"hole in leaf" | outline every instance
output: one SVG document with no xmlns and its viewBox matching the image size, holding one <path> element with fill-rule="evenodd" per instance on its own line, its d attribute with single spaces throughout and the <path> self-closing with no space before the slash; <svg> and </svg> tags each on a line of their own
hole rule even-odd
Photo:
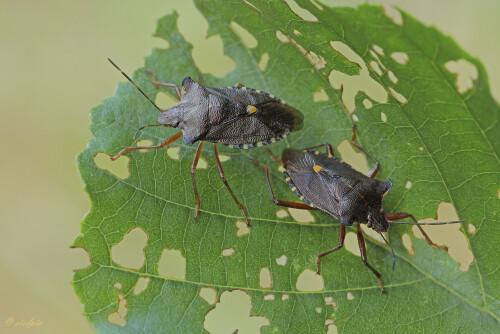
<svg viewBox="0 0 500 334">
<path fill-rule="evenodd" d="M 122 284 L 119 282 L 117 282 L 113 285 L 115 289 L 120 290 L 122 289 Z"/>
<path fill-rule="evenodd" d="M 402 237 L 402 242 L 404 246 L 409 254 L 409 255 L 413 255 L 415 254 L 410 235 L 407 233 L 403 233 Z"/>
<path fill-rule="evenodd" d="M 270 325 L 270 320 L 263 316 L 252 316 L 252 299 L 245 291 L 237 290 L 232 291 L 224 291 L 220 297 L 220 301 L 206 315 L 204 320 L 203 327 L 210 333 L 260 333 L 261 327 Z"/>
<path fill-rule="evenodd" d="M 347 300 L 352 300 L 354 299 L 354 295 L 350 292 L 347 292 L 346 295 Z"/>
<path fill-rule="evenodd" d="M 370 61 L 369 64 L 370 68 L 379 76 L 381 76 L 383 73 L 379 66 L 379 64 L 375 61 Z"/>
<path fill-rule="evenodd" d="M 321 88 L 314 92 L 313 95 L 313 101 L 315 102 L 328 101 L 328 96 L 326 93 L 325 89 Z"/>
<path fill-rule="evenodd" d="M 221 251 L 221 255 L 224 257 L 229 257 L 233 255 L 235 251 L 234 248 L 226 248 Z"/>
<path fill-rule="evenodd" d="M 285 266 L 287 262 L 287 256 L 283 254 L 283 255 L 278 258 L 276 258 L 276 263 L 281 266 Z"/>
<path fill-rule="evenodd" d="M 197 167 L 197 171 L 199 169 L 207 169 L 208 165 L 207 161 L 200 155 Z M 196 154 L 193 154 L 193 160 L 195 155 Z"/>
<path fill-rule="evenodd" d="M 394 52 L 391 54 L 391 58 L 395 61 L 400 64 L 405 65 L 409 59 L 408 55 L 406 53 L 402 52 Z"/>
<path fill-rule="evenodd" d="M 237 237 L 240 237 L 246 235 L 250 233 L 250 228 L 245 224 L 247 223 L 237 220 L 235 223 L 237 228 L 236 233 Z"/>
<path fill-rule="evenodd" d="M 177 98 L 170 94 L 164 91 L 158 91 L 158 92 L 155 98 L 155 102 L 158 107 L 163 110 L 167 110 L 176 105 L 179 101 Z"/>
<path fill-rule="evenodd" d="M 279 218 L 284 218 L 289 216 L 289 213 L 284 209 L 280 209 L 276 211 L 276 216 Z"/>
<path fill-rule="evenodd" d="M 324 302 L 326 306 L 330 306 L 334 308 L 335 309 L 336 309 L 338 305 L 336 301 L 330 296 L 326 296 L 325 298 L 324 296 Z"/>
<path fill-rule="evenodd" d="M 384 87 L 372 78 L 370 77 L 368 68 L 363 59 L 344 43 L 336 41 L 331 41 L 330 44 L 333 50 L 340 54 L 353 63 L 358 65 L 360 68 L 359 74 L 351 76 L 336 70 L 331 71 L 328 78 L 332 88 L 342 91 L 342 102 L 347 112 L 352 113 L 355 109 L 355 99 L 357 94 L 362 91 L 372 99 L 381 103 L 387 102 L 387 92 Z"/>
<path fill-rule="evenodd" d="M 283 0 L 288 6 L 292 12 L 300 18 L 306 21 L 314 22 L 318 21 L 317 17 L 307 10 L 301 7 L 293 0 Z"/>
<path fill-rule="evenodd" d="M 218 156 L 221 163 L 230 160 L 230 156 L 228 155 L 219 153 Z"/>
<path fill-rule="evenodd" d="M 303 210 L 299 209 L 289 208 L 290 215 L 291 215 L 293 219 L 297 221 L 297 222 L 306 223 L 314 222 L 315 220 L 314 216 L 307 210 Z"/>
<path fill-rule="evenodd" d="M 363 106 L 364 104 L 365 109 L 369 109 L 373 106 L 372 102 L 368 99 L 364 99 L 363 102 Z"/>
<path fill-rule="evenodd" d="M 216 303 L 217 299 L 217 292 L 214 288 L 210 287 L 201 287 L 198 294 L 201 299 L 202 299 L 206 302 L 211 305 L 213 305 Z"/>
<path fill-rule="evenodd" d="M 264 71 L 266 68 L 268 64 L 269 60 L 269 54 L 266 52 L 267 53 L 263 53 L 261 56 L 257 66 L 260 71 Z"/>
<path fill-rule="evenodd" d="M 329 326 L 328 327 L 327 334 L 338 334 L 338 330 L 336 325 L 334 324 L 333 323 L 333 319 L 330 320 L 332 320 L 331 323 L 326 324 L 326 319 L 325 321 L 325 325 Z"/>
<path fill-rule="evenodd" d="M 148 139 L 140 139 L 142 140 L 138 140 L 136 143 L 137 146 L 150 146 L 152 145 L 152 141 Z M 139 152 L 144 153 L 148 152 L 148 149 L 141 149 L 143 150 L 139 150 Z"/>
<path fill-rule="evenodd" d="M 234 21 L 231 21 L 230 26 L 234 33 L 238 36 L 242 43 L 246 48 L 255 48 L 258 44 L 258 42 L 256 38 L 247 30 Z"/>
<path fill-rule="evenodd" d="M 393 88 L 392 87 L 388 87 L 388 89 L 391 95 L 398 101 L 403 104 L 407 103 L 407 99 L 400 93 L 398 92 Z"/>
<path fill-rule="evenodd" d="M 292 38 L 286 35 L 280 31 L 276 29 L 276 37 L 283 43 L 289 43 L 296 47 L 299 52 L 303 55 L 314 68 L 314 69 L 319 70 L 326 67 L 327 63 L 325 59 L 321 56 L 312 51 L 305 49 Z"/>
<path fill-rule="evenodd" d="M 186 273 L 186 260 L 181 251 L 180 250 L 170 249 L 165 248 L 162 252 L 161 256 L 158 262 L 158 276 L 165 277 L 177 279 L 185 279 Z"/>
<path fill-rule="evenodd" d="M 109 314 L 107 319 L 109 323 L 116 325 L 122 326 L 122 327 L 126 325 L 126 317 L 128 312 L 126 299 L 125 298 L 122 294 L 118 294 L 118 305 L 116 311 L 113 312 Z"/>
<path fill-rule="evenodd" d="M 180 147 L 178 146 L 174 146 L 172 147 L 168 147 L 166 151 L 167 155 L 172 159 L 177 161 L 178 160 L 180 159 Z"/>
<path fill-rule="evenodd" d="M 383 49 L 379 46 L 374 44 L 373 46 L 373 50 L 378 54 L 382 56 L 384 55 L 384 53 Z"/>
<path fill-rule="evenodd" d="M 411 181 L 407 181 L 405 185 L 406 190 L 407 189 L 410 189 L 412 185 L 412 182 Z"/>
<path fill-rule="evenodd" d="M 137 281 L 133 289 L 133 291 L 134 295 L 138 295 L 147 289 L 149 282 L 150 278 L 148 277 L 146 277 L 140 276 Z"/>
<path fill-rule="evenodd" d="M 471 63 L 464 59 L 460 59 L 456 61 L 449 61 L 445 64 L 445 68 L 451 73 L 456 74 L 456 85 L 458 92 L 462 94 L 469 90 L 473 88 L 473 81 L 477 80 L 478 76 L 478 72 L 476 67 Z"/>
<path fill-rule="evenodd" d="M 285 293 L 283 293 L 282 296 L 282 301 L 288 300 L 289 299 L 289 295 Z"/>
<path fill-rule="evenodd" d="M 361 256 L 361 254 L 359 248 L 357 239 L 357 235 L 353 232 L 348 232 L 345 237 L 344 246 L 346 250 L 355 255 L 359 257 Z"/>
<path fill-rule="evenodd" d="M 373 58 L 375 58 L 376 61 L 380 66 L 382 70 L 385 70 L 385 66 L 384 65 L 381 61 L 378 55 L 375 51 L 371 50 L 369 50 L 369 51 Z"/>
<path fill-rule="evenodd" d="M 422 226 L 422 227 L 432 241 L 439 245 L 446 245 L 448 248 L 448 253 L 452 259 L 458 262 L 459 266 L 459 270 L 464 272 L 468 270 L 473 260 L 473 255 L 470 249 L 465 236 L 461 231 L 461 224 L 447 224 L 449 225 L 427 226 Z M 436 219 L 429 218 L 419 220 L 419 222 L 452 221 L 460 220 L 454 207 L 451 203 L 442 202 L 438 206 Z M 424 239 L 417 226 L 412 226 L 412 231 L 415 237 L 419 239 Z"/>
<path fill-rule="evenodd" d="M 316 307 L 315 310 L 317 313 L 321 313 L 322 312 L 322 308 L 320 307 Z"/>
<path fill-rule="evenodd" d="M 125 234 L 121 241 L 111 247 L 111 255 L 112 261 L 122 267 L 134 270 L 141 268 L 144 264 L 145 260 L 145 255 L 144 250 L 147 244 L 148 236 L 146 232 L 141 228 L 135 227 Z"/>
<path fill-rule="evenodd" d="M 468 223 L 468 227 L 467 229 L 469 234 L 472 234 L 476 232 L 476 229 L 474 225 L 470 223 Z"/>
<path fill-rule="evenodd" d="M 355 169 L 364 174 L 367 174 L 369 170 L 368 162 L 364 154 L 359 152 L 355 151 L 349 140 L 343 140 L 336 148 L 340 155 L 343 161 L 344 161 L 350 165 Z"/>
<path fill-rule="evenodd" d="M 293 32 L 296 36 L 300 36 L 303 34 L 301 32 L 295 29 L 294 28 Z"/>
<path fill-rule="evenodd" d="M 96 165 L 100 169 L 108 171 L 119 179 L 124 179 L 129 178 L 130 174 L 128 166 L 130 159 L 124 155 L 120 156 L 117 160 L 113 161 L 110 158 L 110 156 L 104 153 L 100 152 L 95 155 L 93 159 Z"/>
<path fill-rule="evenodd" d="M 390 80 L 395 84 L 397 84 L 398 80 L 397 78 L 392 71 L 388 70 L 387 74 Z"/>
<path fill-rule="evenodd" d="M 309 269 L 305 269 L 297 278 L 296 286 L 297 290 L 302 291 L 320 291 L 324 289 L 324 281 L 321 275 L 318 275 L 313 271 Z"/>
<path fill-rule="evenodd" d="M 398 25 L 402 25 L 403 21 L 402 15 L 401 15 L 400 11 L 395 8 L 391 6 L 386 5 L 382 5 L 383 10 L 386 16 L 396 24 Z"/>
<path fill-rule="evenodd" d="M 384 239 L 380 236 L 381 235 L 371 228 L 368 228 L 366 224 L 361 224 L 361 229 L 365 236 L 381 245 L 386 245 L 384 240 L 382 240 Z M 389 241 L 389 237 L 387 233 L 385 232 L 381 232 L 383 233 L 385 238 Z"/>
<path fill-rule="evenodd" d="M 387 117 L 385 113 L 383 112 L 381 112 L 381 121 L 383 122 L 387 122 Z"/>
<path fill-rule="evenodd" d="M 71 246 L 70 248 L 73 250 L 77 250 L 71 252 L 73 256 L 72 262 L 75 267 L 76 268 L 72 270 L 75 271 L 75 272 L 79 270 L 87 268 L 91 265 L 92 261 L 90 257 L 90 255 L 86 249 L 82 247 L 77 247 Z"/>
<path fill-rule="evenodd" d="M 270 289 L 272 286 L 272 280 L 271 273 L 268 267 L 264 267 L 260 269 L 259 274 L 259 284 L 262 289 Z"/>
<path fill-rule="evenodd" d="M 264 296 L 264 300 L 267 301 L 274 301 L 275 299 L 275 298 L 274 294 L 270 293 L 266 293 Z"/>
</svg>

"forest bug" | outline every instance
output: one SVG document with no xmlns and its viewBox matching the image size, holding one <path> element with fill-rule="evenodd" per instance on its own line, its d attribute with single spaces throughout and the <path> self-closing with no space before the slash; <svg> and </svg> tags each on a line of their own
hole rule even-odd
<svg viewBox="0 0 500 334">
<path fill-rule="evenodd" d="M 319 254 L 316 260 L 316 270 L 319 275 L 319 262 L 321 258 L 343 247 L 345 236 L 345 227 L 357 222 L 357 237 L 363 263 L 370 269 L 377 278 L 383 294 L 385 290 L 380 273 L 373 268 L 367 261 L 365 243 L 360 224 L 364 224 L 378 232 L 391 249 L 393 258 L 393 271 L 395 262 L 394 251 L 381 232 L 387 232 L 391 223 L 417 225 L 429 245 L 447 250 L 447 247 L 434 244 L 420 225 L 438 225 L 464 222 L 464 220 L 448 222 L 424 223 L 418 223 L 414 216 L 406 212 L 386 213 L 382 210 L 382 199 L 392 187 L 391 180 L 381 181 L 374 179 L 379 169 L 379 162 L 370 154 L 355 142 L 355 126 L 353 126 L 353 132 L 350 143 L 364 153 L 375 165 L 367 175 L 362 174 L 340 159 L 334 156 L 332 146 L 325 143 L 299 150 L 295 149 L 285 149 L 282 154 L 285 179 L 291 189 L 303 203 L 284 201 L 276 199 L 271 186 L 268 167 L 253 159 L 261 167 L 265 169 L 267 183 L 271 198 L 276 205 L 299 209 L 323 211 L 337 219 L 341 222 L 337 247 Z M 322 146 L 326 147 L 326 154 L 311 150 Z M 410 217 L 413 223 L 393 221 Z"/>
<path fill-rule="evenodd" d="M 178 128 L 182 131 L 167 139 L 158 145 L 152 146 L 141 146 L 126 147 L 110 159 L 115 160 L 126 152 L 143 149 L 155 149 L 162 148 L 176 141 L 182 136 L 187 144 L 191 144 L 200 140 L 191 168 L 191 173 L 196 205 L 194 218 L 198 219 L 200 203 L 195 180 L 195 173 L 204 141 L 208 141 L 213 143 L 214 156 L 220 177 L 237 205 L 241 211 L 247 225 L 250 225 L 245 210 L 234 194 L 226 180 L 217 152 L 217 143 L 221 143 L 232 148 L 245 149 L 257 147 L 276 142 L 285 137 L 292 131 L 301 130 L 303 123 L 303 117 L 302 113 L 275 96 L 259 90 L 248 88 L 240 84 L 230 87 L 223 88 L 205 87 L 195 82 L 189 77 L 183 78 L 181 91 L 175 84 L 161 83 L 156 80 L 151 72 L 147 71 L 155 85 L 163 87 L 173 87 L 180 102 L 168 110 L 162 110 L 114 63 L 108 58 L 112 65 L 122 73 L 160 112 L 158 119 L 159 124 L 147 125 L 139 128 L 134 136 L 134 140 L 139 131 L 147 127 L 162 126 Z"/>
</svg>

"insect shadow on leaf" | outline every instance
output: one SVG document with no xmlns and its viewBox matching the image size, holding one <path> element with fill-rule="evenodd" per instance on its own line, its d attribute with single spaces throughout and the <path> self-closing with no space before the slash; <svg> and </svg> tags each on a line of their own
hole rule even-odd
<svg viewBox="0 0 500 334">
<path fill-rule="evenodd" d="M 143 126 L 136 131 L 134 139 L 141 130 L 148 127 L 161 126 L 178 128 L 182 131 L 156 145 L 152 146 L 132 146 L 124 148 L 110 159 L 115 160 L 125 153 L 136 150 L 149 149 L 160 149 L 183 137 L 186 143 L 191 144 L 199 142 L 191 168 L 191 173 L 196 204 L 194 220 L 198 218 L 200 207 L 200 201 L 195 180 L 195 171 L 197 167 L 204 141 L 212 142 L 215 159 L 220 177 L 244 217 L 246 224 L 250 224 L 243 205 L 239 202 L 226 180 L 223 169 L 218 156 L 217 147 L 218 142 L 235 149 L 246 149 L 263 146 L 278 141 L 287 136 L 290 132 L 300 130 L 303 125 L 303 117 L 302 113 L 282 100 L 268 93 L 238 84 L 232 87 L 219 88 L 202 86 L 188 77 L 183 78 L 181 90 L 174 84 L 158 82 L 150 71 L 147 72 L 156 86 L 174 88 L 179 102 L 168 110 L 162 110 L 135 84 L 133 80 L 108 58 L 112 65 L 122 73 L 160 112 L 158 119 L 159 124 L 147 125 Z"/>
<path fill-rule="evenodd" d="M 346 234 L 346 227 L 357 223 L 357 237 L 362 261 L 373 273 L 377 278 L 383 294 L 385 289 L 379 272 L 372 267 L 367 261 L 365 241 L 359 224 L 365 224 L 380 234 L 391 250 L 393 261 L 392 269 L 394 270 L 395 260 L 394 251 L 381 232 L 388 232 L 390 224 L 410 224 L 417 225 L 429 245 L 447 250 L 447 247 L 434 244 L 420 225 L 439 225 L 464 222 L 464 220 L 447 222 L 423 223 L 418 223 L 414 216 L 406 212 L 386 213 L 382 210 L 382 199 L 392 187 L 391 180 L 382 181 L 374 179 L 379 170 L 380 165 L 378 161 L 355 141 L 356 134 L 354 125 L 350 143 L 365 154 L 374 164 L 373 168 L 365 175 L 357 171 L 342 160 L 334 156 L 332 147 L 328 142 L 299 150 L 290 148 L 283 150 L 281 159 L 284 164 L 284 170 L 285 179 L 291 189 L 303 203 L 285 201 L 276 199 L 271 185 L 268 167 L 253 159 L 265 172 L 268 188 L 273 202 L 277 205 L 291 208 L 309 210 L 321 210 L 341 221 L 337 246 L 327 251 L 318 254 L 316 261 L 316 273 L 320 274 L 320 259 L 325 256 L 343 247 Z M 327 154 L 312 150 L 324 146 Z M 399 222 L 395 220 L 410 218 L 413 222 Z"/>
</svg>

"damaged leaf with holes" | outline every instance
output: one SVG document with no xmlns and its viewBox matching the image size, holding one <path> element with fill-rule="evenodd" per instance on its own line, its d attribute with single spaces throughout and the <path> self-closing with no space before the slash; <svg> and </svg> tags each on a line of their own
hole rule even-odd
<svg viewBox="0 0 500 334">
<path fill-rule="evenodd" d="M 392 179 L 393 187 L 382 203 L 386 212 L 407 211 L 423 221 L 466 219 L 464 226 L 424 228 L 435 243 L 449 245 L 450 253 L 430 247 L 411 226 L 392 226 L 387 236 L 396 253 L 396 269 L 392 273 L 390 249 L 373 236 L 367 236 L 367 261 L 381 273 L 388 293 L 382 296 L 376 279 L 359 260 L 359 252 L 349 246 L 323 259 L 321 276 L 314 275 L 316 255 L 337 245 L 339 222 L 320 212 L 310 212 L 307 216 L 275 206 L 270 200 L 263 172 L 247 158 L 254 157 L 270 167 L 276 197 L 296 202 L 282 175 L 282 166 L 261 149 L 242 150 L 220 148 L 227 180 L 247 211 L 253 226 L 247 227 L 218 176 L 212 150 L 203 150 L 204 167 L 196 175 L 203 207 L 198 221 L 192 221 L 194 205 L 190 169 L 195 147 L 180 142 L 168 149 L 132 153 L 108 165 L 105 158 L 134 143 L 133 136 L 138 127 L 156 122 L 157 113 L 129 82 L 119 84 L 114 95 L 90 111 L 92 139 L 76 161 L 91 200 L 91 208 L 81 225 L 81 232 L 72 245 L 87 250 L 92 264 L 74 273 L 73 284 L 91 326 L 99 333 L 128 332 L 230 333 L 287 332 L 299 333 L 424 332 L 493 332 L 498 329 L 500 316 L 500 280 L 496 279 L 500 261 L 494 246 L 500 242 L 496 228 L 500 222 L 500 135 L 500 107 L 490 94 L 484 67 L 444 34 L 393 8 L 364 5 L 356 8 L 330 8 L 316 1 L 199 1 L 194 2 L 209 23 L 208 36 L 220 35 L 224 44 L 224 53 L 234 61 L 234 68 L 219 79 L 200 70 L 193 55 L 210 53 L 190 45 L 177 30 L 177 13 L 159 19 L 156 36 L 168 41 L 169 49 L 155 49 L 132 77 L 150 97 L 160 99 L 175 92 L 155 87 L 143 69 L 150 69 L 160 81 L 179 83 L 185 76 L 198 77 L 205 86 L 226 87 L 237 82 L 277 95 L 305 114 L 304 129 L 269 147 L 277 157 L 285 147 L 301 148 L 325 142 L 334 144 L 336 153 L 362 171 L 369 169 L 369 165 L 351 162 L 346 153 L 353 121 L 358 124 L 358 142 L 381 162 L 380 179 Z M 175 129 L 146 128 L 140 139 L 156 144 L 174 134 Z M 440 232 L 452 240 L 440 238 Z"/>
</svg>

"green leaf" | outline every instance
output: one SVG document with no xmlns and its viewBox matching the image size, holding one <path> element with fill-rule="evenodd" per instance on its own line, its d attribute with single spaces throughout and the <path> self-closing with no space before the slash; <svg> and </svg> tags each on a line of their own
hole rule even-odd
<svg viewBox="0 0 500 334">
<path fill-rule="evenodd" d="M 491 96 L 483 66 L 435 28 L 426 27 L 404 12 L 401 26 L 391 21 L 380 7 L 364 5 L 357 8 L 331 8 L 308 1 L 296 1 L 307 13 L 309 21 L 303 20 L 282 1 L 195 1 L 210 24 L 209 35 L 221 35 L 225 53 L 235 61 L 235 70 L 220 79 L 200 72 L 191 57 L 191 47 L 176 29 L 177 14 L 167 15 L 159 21 L 156 35 L 169 41 L 170 49 L 155 49 L 144 65 L 161 81 L 179 83 L 184 76 L 198 77 L 205 86 L 229 86 L 237 82 L 272 93 L 305 113 L 304 129 L 269 147 L 277 156 L 284 147 L 303 147 L 325 142 L 336 144 L 350 137 L 353 120 L 345 111 L 355 102 L 359 144 L 381 161 L 380 179 L 390 178 L 394 185 L 384 201 L 385 212 L 408 211 L 418 218 L 434 217 L 439 203 L 452 203 L 459 217 L 475 225 L 474 234 L 461 230 L 475 258 L 466 273 L 459 270 L 456 262 L 445 251 L 428 246 L 425 241 L 414 238 L 410 226 L 392 226 L 389 236 L 397 258 L 396 270 L 391 272 L 391 252 L 383 245 L 368 239 L 368 262 L 381 273 L 388 293 L 382 296 L 376 279 L 357 257 L 344 249 L 322 258 L 322 291 L 301 291 L 295 284 L 305 270 L 314 270 L 316 255 L 337 245 L 339 222 L 320 212 L 313 212 L 314 223 L 300 223 L 289 217 L 279 218 L 269 196 L 262 170 L 248 160 L 251 155 L 271 167 L 275 193 L 280 199 L 298 201 L 286 185 L 276 163 L 261 149 L 239 151 L 221 147 L 220 151 L 231 158 L 223 164 L 229 184 L 246 209 L 252 224 L 250 233 L 238 236 L 236 222 L 243 218 L 219 178 L 210 143 L 205 144 L 202 154 L 209 167 L 195 172 L 202 205 L 199 220 L 193 222 L 194 206 L 190 167 L 196 147 L 178 141 L 180 160 L 171 159 L 165 149 L 127 153 L 130 176 L 123 178 L 97 166 L 93 158 L 101 152 L 111 155 L 134 143 L 133 134 L 140 126 L 156 123 L 157 111 L 127 82 L 119 84 L 115 95 L 91 110 L 91 130 L 94 137 L 76 160 L 91 200 L 91 208 L 72 247 L 84 247 L 91 257 L 91 265 L 74 273 L 73 285 L 91 325 L 98 332 L 230 332 L 265 332 L 310 333 L 326 332 L 332 318 L 340 333 L 383 332 L 490 332 L 498 330 L 500 315 L 500 262 L 497 255 L 500 172 L 500 108 Z M 478 71 L 470 89 L 459 93 L 451 61 L 465 60 Z M 129 232 L 148 237 L 135 253 L 118 264 L 112 255 Z M 343 94 L 336 83 L 343 75 L 360 75 L 368 70 L 371 85 L 349 98 L 349 84 L 344 82 Z M 133 78 L 152 98 L 161 91 L 175 96 L 172 89 L 156 87 L 141 68 L 135 72 Z M 167 273 L 175 264 L 158 264 L 164 250 L 179 250 L 186 263 L 180 260 L 181 276 Z M 140 135 L 156 144 L 174 134 L 174 129 L 146 128 Z M 234 21 L 257 39 L 257 46 L 247 49 L 230 25 Z M 341 42 L 367 64 L 379 58 L 382 74 L 355 61 L 337 48 Z M 402 233 L 410 233 L 416 255 L 410 256 L 401 241 Z M 272 288 L 259 279 L 262 267 L 271 270 Z M 405 53 L 409 58 L 403 65 L 390 56 L 395 52 Z M 313 95 L 323 88 L 329 100 L 313 102 Z M 136 283 L 149 279 L 146 290 L 136 294 Z M 388 93 L 391 87 L 407 99 L 405 104 Z M 258 67 L 264 53 L 270 58 L 264 71 Z M 241 309 L 231 304 L 230 298 L 240 299 Z M 234 249 L 232 256 L 222 256 L 223 249 Z M 198 295 L 212 301 L 215 290 L 218 304 L 213 305 Z M 224 307 L 231 307 L 232 315 L 225 314 Z M 286 265 L 277 264 L 284 254 Z M 388 70 L 399 80 L 394 84 Z M 374 106 L 364 107 L 368 99 Z"/>
</svg>

